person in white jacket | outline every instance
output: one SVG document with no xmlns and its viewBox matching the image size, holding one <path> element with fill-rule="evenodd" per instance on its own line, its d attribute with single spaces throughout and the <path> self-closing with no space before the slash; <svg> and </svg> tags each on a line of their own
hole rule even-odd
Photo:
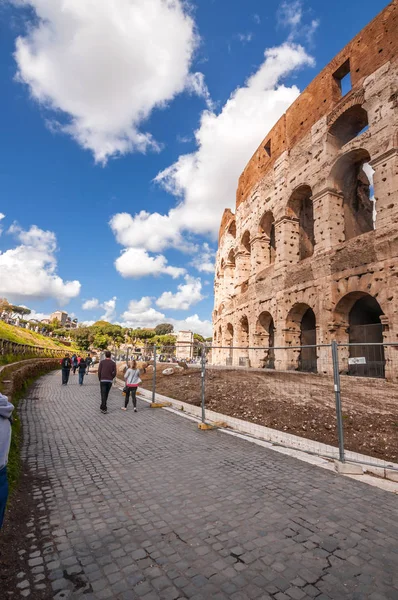
<svg viewBox="0 0 398 600">
<path fill-rule="evenodd" d="M 124 378 L 126 383 L 125 392 L 125 404 L 122 410 L 126 410 L 129 403 L 130 394 L 131 394 L 134 412 L 137 412 L 136 403 L 136 394 L 138 386 L 141 382 L 140 375 L 140 371 L 137 367 L 137 363 L 134 359 L 130 364 L 124 374 Z"/>
<path fill-rule="evenodd" d="M 11 439 L 11 417 L 14 407 L 8 400 L 8 397 L 0 393 L 0 529 L 2 528 L 8 495 L 7 465 Z"/>
</svg>

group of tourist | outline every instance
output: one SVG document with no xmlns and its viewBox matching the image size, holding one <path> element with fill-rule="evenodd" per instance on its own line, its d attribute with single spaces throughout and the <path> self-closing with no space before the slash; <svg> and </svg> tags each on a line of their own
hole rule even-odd
<svg viewBox="0 0 398 600">
<path fill-rule="evenodd" d="M 0 529 L 2 528 L 8 495 L 7 465 L 11 439 L 13 405 L 8 401 L 8 397 L 0 393 Z M 101 413 L 107 414 L 107 404 L 109 393 L 117 372 L 116 363 L 112 360 L 110 351 L 106 351 L 104 359 L 100 361 L 98 368 L 98 377 L 100 384 L 101 403 L 100 408 Z M 79 385 L 83 385 L 84 375 L 88 373 L 91 365 L 95 364 L 95 357 L 88 356 L 83 358 L 75 354 L 71 357 L 67 353 L 61 362 L 62 378 L 62 385 L 67 385 L 71 369 L 75 375 L 78 370 L 79 380 Z M 128 365 L 124 373 L 125 385 L 123 391 L 125 395 L 124 405 L 120 408 L 126 412 L 131 397 L 134 412 L 137 412 L 137 405 L 136 394 L 138 386 L 141 382 L 140 371 L 137 367 L 137 363 L 134 359 Z"/>
<path fill-rule="evenodd" d="M 85 359 L 81 357 L 74 354 L 70 358 L 68 353 L 61 361 L 62 379 L 62 385 L 67 385 L 69 380 L 70 371 L 72 371 L 74 375 L 78 370 L 79 381 L 79 385 L 83 385 L 84 376 L 89 373 L 90 366 L 95 364 L 97 358 L 88 355 Z"/>
<path fill-rule="evenodd" d="M 112 360 L 110 351 L 106 351 L 104 359 L 99 362 L 98 369 L 98 377 L 100 384 L 100 391 L 101 399 L 100 410 L 103 414 L 107 414 L 107 404 L 108 396 L 117 372 L 116 362 Z M 79 385 L 83 385 L 84 377 L 89 371 L 90 366 L 95 364 L 95 358 L 88 355 L 86 359 L 79 357 L 75 354 L 71 357 L 67 354 L 61 361 L 62 377 L 62 385 L 67 385 L 71 369 L 74 375 L 78 370 L 79 380 Z M 126 411 L 131 397 L 134 412 L 137 412 L 136 401 L 136 393 L 139 383 L 141 383 L 140 375 L 140 371 L 137 367 L 137 363 L 134 359 L 129 364 L 124 374 L 125 386 L 123 391 L 125 395 L 125 402 L 121 409 Z"/>
</svg>

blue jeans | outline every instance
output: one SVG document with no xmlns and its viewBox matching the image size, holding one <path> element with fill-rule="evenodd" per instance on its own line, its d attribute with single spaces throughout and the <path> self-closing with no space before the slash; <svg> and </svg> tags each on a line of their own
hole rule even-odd
<svg viewBox="0 0 398 600">
<path fill-rule="evenodd" d="M 6 506 L 8 495 L 8 485 L 7 472 L 7 468 L 5 465 L 0 471 L 0 529 L 2 528 Z"/>
<path fill-rule="evenodd" d="M 85 376 L 85 371 L 79 371 L 79 384 L 81 385 L 83 384 L 84 374 Z"/>
</svg>

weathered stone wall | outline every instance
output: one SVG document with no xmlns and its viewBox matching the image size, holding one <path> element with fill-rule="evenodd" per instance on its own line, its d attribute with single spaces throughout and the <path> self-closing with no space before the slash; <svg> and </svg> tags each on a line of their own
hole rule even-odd
<svg viewBox="0 0 398 600">
<path fill-rule="evenodd" d="M 382 341 L 398 343 L 398 55 L 397 0 L 395 0 L 340 52 L 299 97 L 266 137 L 244 171 L 239 181 L 235 217 L 229 210 L 225 211 L 221 224 L 216 269 L 213 345 L 267 345 L 270 339 L 278 346 L 301 344 L 303 337 L 303 318 L 309 308 L 316 314 L 316 344 L 329 343 L 333 338 L 344 344 L 349 341 L 350 312 L 360 298 L 370 295 L 377 300 L 381 313 Z M 338 79 L 349 71 L 352 89 L 343 97 Z M 225 353 L 213 351 L 213 363 L 225 363 Z M 278 368 L 297 368 L 288 358 L 279 360 Z M 250 354 L 239 351 L 230 356 L 237 365 L 240 356 Z M 392 359 L 390 349 L 386 349 L 386 374 Z"/>
</svg>

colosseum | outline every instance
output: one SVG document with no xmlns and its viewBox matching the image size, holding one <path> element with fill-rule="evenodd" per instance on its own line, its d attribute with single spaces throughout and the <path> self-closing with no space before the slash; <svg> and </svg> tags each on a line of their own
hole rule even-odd
<svg viewBox="0 0 398 600">
<path fill-rule="evenodd" d="M 362 356 L 366 364 L 350 366 L 357 375 L 398 378 L 398 323 L 398 56 L 397 0 L 394 0 L 327 65 L 302 93 L 266 136 L 240 176 L 237 190 L 235 215 L 229 208 L 224 211 L 220 228 L 215 281 L 215 309 L 213 313 L 213 363 L 330 373 L 332 367 L 325 354 L 331 350 L 322 346 L 336 340 L 340 345 L 340 355 L 347 364 L 356 363 L 348 358 Z M 366 346 L 373 343 L 394 345 Z"/>
</svg>

